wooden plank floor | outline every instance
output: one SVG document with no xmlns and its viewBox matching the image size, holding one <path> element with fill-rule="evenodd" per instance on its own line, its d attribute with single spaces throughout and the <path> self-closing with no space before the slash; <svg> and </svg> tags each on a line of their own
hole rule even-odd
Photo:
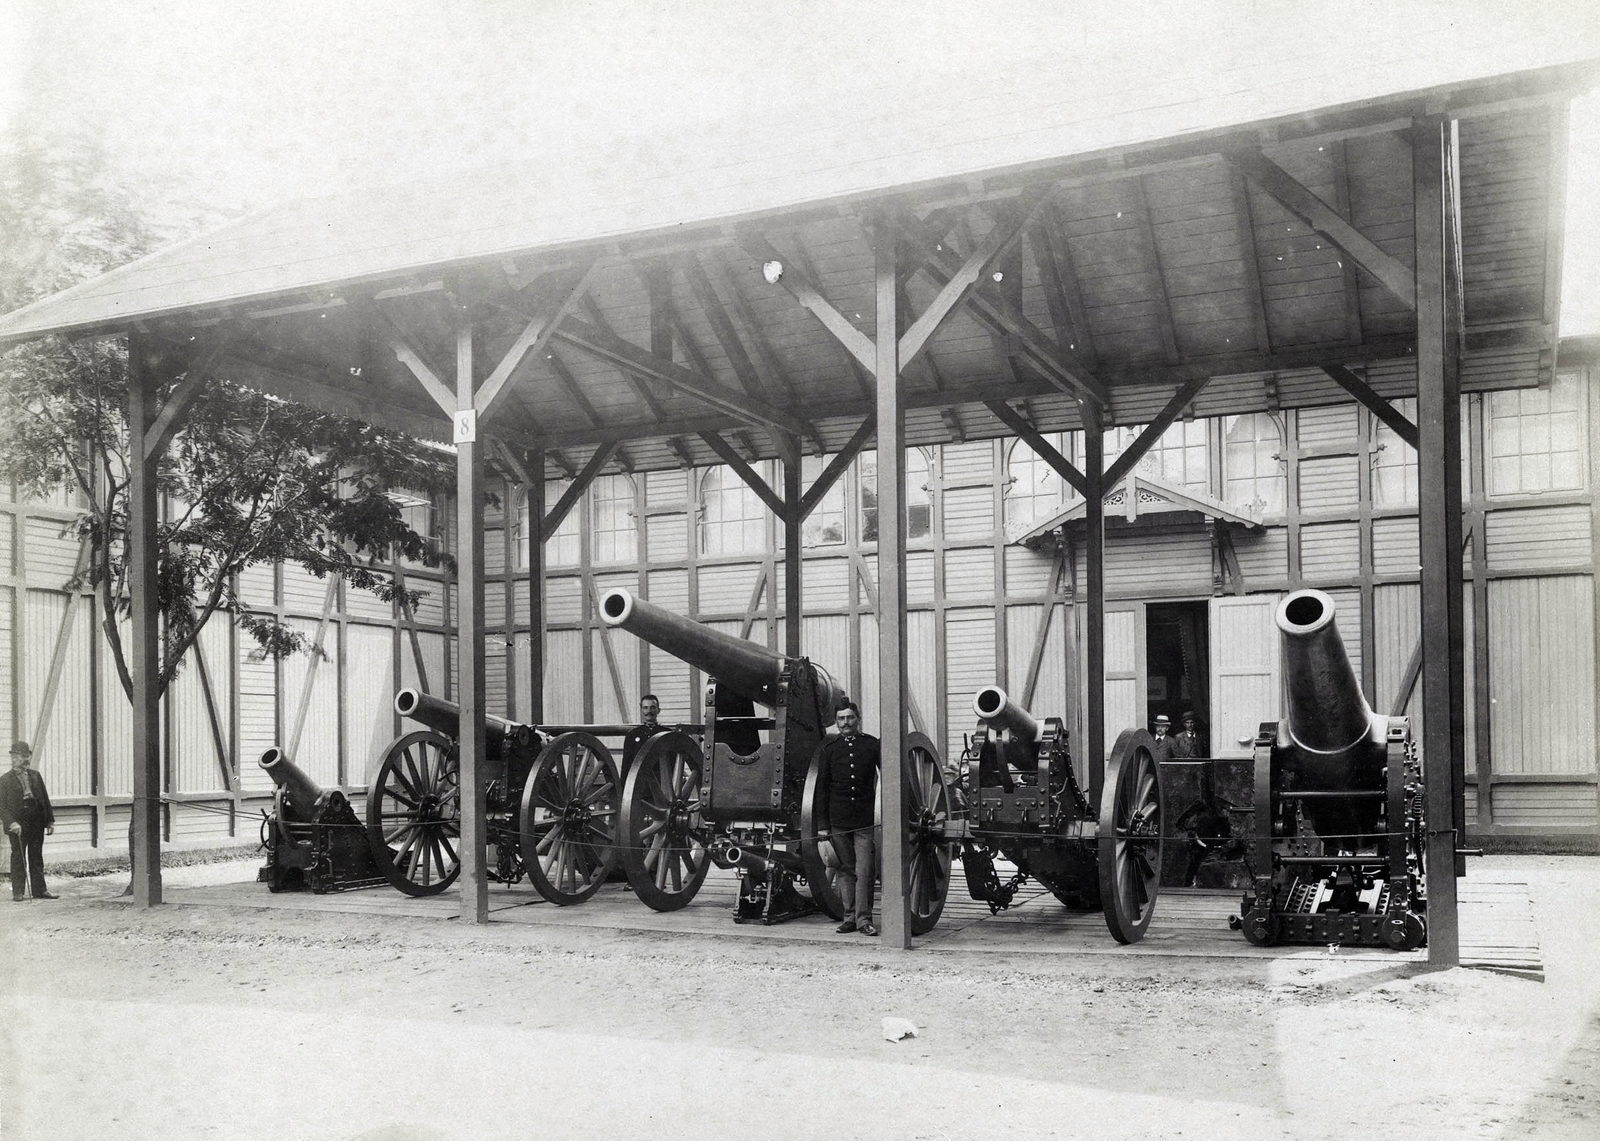
<svg viewBox="0 0 1600 1141">
<path fill-rule="evenodd" d="M 1326 947 L 1253 947 L 1227 925 L 1228 916 L 1238 913 L 1239 891 L 1163 890 L 1148 932 L 1139 943 L 1123 947 L 1111 939 L 1100 911 L 1070 912 L 1034 883 L 1019 891 L 1010 910 L 991 916 L 987 905 L 970 898 L 958 863 L 952 867 L 952 883 L 943 915 L 933 931 L 915 942 L 927 951 L 1037 955 L 1105 954 L 1243 959 L 1270 959 L 1328 955 Z M 731 922 L 737 882 L 734 873 L 713 869 L 698 895 L 680 911 L 660 913 L 643 906 L 623 884 L 608 884 L 585 904 L 562 908 L 545 902 L 526 884 L 490 887 L 491 918 L 496 922 L 803 942 L 834 942 L 859 938 L 835 934 L 833 922 L 818 914 L 771 927 Z M 1542 978 L 1543 966 L 1527 885 L 1515 879 L 1482 878 L 1460 881 L 1462 964 Z M 319 896 L 302 892 L 271 894 L 262 883 L 242 882 L 167 889 L 166 898 L 176 904 L 457 919 L 461 897 L 456 889 L 428 898 L 408 897 L 385 887 Z M 1424 963 L 1427 951 L 1395 952 L 1380 948 L 1345 948 L 1336 952 L 1342 958 Z"/>
</svg>

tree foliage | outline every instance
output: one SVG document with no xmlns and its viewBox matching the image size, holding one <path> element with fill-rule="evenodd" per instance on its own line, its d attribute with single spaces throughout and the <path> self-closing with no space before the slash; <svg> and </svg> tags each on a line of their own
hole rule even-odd
<svg viewBox="0 0 1600 1141">
<path fill-rule="evenodd" d="M 440 449 L 394 432 L 287 402 L 232 382 L 223 367 L 206 380 L 188 407 L 179 432 L 158 463 L 157 484 L 165 504 L 158 530 L 158 603 L 162 624 L 159 689 L 165 691 L 206 622 L 220 612 L 252 637 L 263 656 L 282 657 L 308 648 L 307 638 L 269 612 L 254 611 L 238 592 L 239 573 L 256 565 L 297 564 L 319 578 L 335 575 L 386 600 L 416 605 L 416 592 L 399 590 L 387 567 L 393 557 L 436 567 L 449 560 L 408 522 L 397 489 L 430 498 L 447 494 L 453 486 L 454 458 Z M 121 337 L 51 338 L 24 343 L 0 356 L 0 475 L 14 481 L 23 494 L 42 497 L 68 487 L 81 513 L 75 529 L 85 555 L 75 586 L 89 585 L 99 596 L 103 630 L 125 691 L 133 692 L 121 623 L 130 607 L 126 546 L 129 472 L 127 345 Z M 162 235 L 146 219 L 133 195 L 111 182 L 96 147 L 79 142 L 59 147 L 21 138 L 0 149 L 0 310 L 9 311 L 138 257 Z M 163 351 L 180 361 L 189 346 L 175 342 Z M 180 371 L 161 395 L 163 401 L 184 377 Z"/>
</svg>

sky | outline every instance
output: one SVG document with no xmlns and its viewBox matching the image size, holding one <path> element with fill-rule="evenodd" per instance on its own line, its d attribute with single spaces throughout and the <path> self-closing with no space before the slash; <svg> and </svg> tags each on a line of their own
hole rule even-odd
<svg viewBox="0 0 1600 1141">
<path fill-rule="evenodd" d="M 1314 6 L 1278 0 L 1055 0 L 921 0 L 770 0 L 766 2 L 491 0 L 336 0 L 0 0 L 0 123 L 48 136 L 86 135 L 103 141 L 117 171 L 167 219 L 217 218 L 291 199 L 496 163 L 541 160 L 580 164 L 589 174 L 691 169 L 793 133 L 884 115 L 931 122 L 976 86 L 1044 84 L 1069 68 L 1077 81 L 1115 85 L 1146 74 L 1200 90 L 1222 73 L 1298 52 L 1360 64 L 1397 44 L 1420 43 L 1418 70 L 1461 60 L 1488 72 L 1518 67 L 1517 45 L 1552 44 L 1562 52 L 1600 57 L 1600 5 L 1592 1 L 1360 0 Z M 1600 95 L 1574 103 L 1562 334 L 1600 334 Z"/>
</svg>

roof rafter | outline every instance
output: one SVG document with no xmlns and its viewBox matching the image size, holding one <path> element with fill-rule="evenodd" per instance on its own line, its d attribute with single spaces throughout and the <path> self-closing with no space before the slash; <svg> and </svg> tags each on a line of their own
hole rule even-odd
<svg viewBox="0 0 1600 1141">
<path fill-rule="evenodd" d="M 1228 155 L 1228 161 L 1287 210 L 1337 247 L 1380 282 L 1393 296 L 1414 311 L 1416 306 L 1415 274 L 1409 267 L 1383 250 L 1338 214 L 1334 209 L 1259 150 L 1240 150 Z"/>
<path fill-rule="evenodd" d="M 802 426 L 792 416 L 761 401 L 728 393 L 714 382 L 689 369 L 659 357 L 606 330 L 570 315 L 557 327 L 555 337 L 629 373 L 665 383 L 677 390 L 748 424 L 799 434 Z"/>
</svg>

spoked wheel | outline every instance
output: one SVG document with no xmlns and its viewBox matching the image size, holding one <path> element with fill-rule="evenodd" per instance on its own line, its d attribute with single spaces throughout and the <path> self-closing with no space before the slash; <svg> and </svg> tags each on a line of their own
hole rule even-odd
<svg viewBox="0 0 1600 1141">
<path fill-rule="evenodd" d="M 1129 729 L 1120 734 L 1106 768 L 1098 825 L 1098 873 L 1102 907 L 1110 933 L 1119 943 L 1132 943 L 1143 937 L 1151 918 L 1158 889 L 1162 859 L 1161 802 L 1158 766 L 1153 753 L 1153 738 L 1143 729 Z"/>
<path fill-rule="evenodd" d="M 701 747 L 685 732 L 671 731 L 655 735 L 639 750 L 624 787 L 621 822 L 618 833 L 626 877 L 640 899 L 656 911 L 672 911 L 686 906 L 700 889 L 711 864 L 708 846 L 710 832 L 701 815 L 700 790 L 705 766 Z"/>
<path fill-rule="evenodd" d="M 459 875 L 460 799 L 458 755 L 453 741 L 433 731 L 417 731 L 399 738 L 390 746 L 370 787 L 367 800 L 367 832 L 374 858 L 393 886 L 410 896 L 426 896 L 445 891 Z"/>
<path fill-rule="evenodd" d="M 588 732 L 568 732 L 555 738 L 538 754 L 523 791 L 520 816 L 522 860 L 531 882 L 545 899 L 561 906 L 586 901 L 604 884 L 616 861 L 616 826 L 620 803 L 620 781 L 609 749 Z"/>
<path fill-rule="evenodd" d="M 825 850 L 833 844 L 829 835 L 818 835 L 818 818 L 825 815 L 824 806 L 817 804 L 817 788 L 820 777 L 820 754 L 814 756 L 808 769 L 802 796 L 800 820 L 802 866 L 813 898 L 823 912 L 835 921 L 841 920 L 845 913 L 844 904 L 836 889 L 827 859 L 830 854 Z"/>
<path fill-rule="evenodd" d="M 907 895 L 910 912 L 910 930 L 913 935 L 923 935 L 935 926 L 942 912 L 949 884 L 952 850 L 945 829 L 951 815 L 950 792 L 935 748 L 931 740 L 921 733 L 911 733 L 905 739 L 902 771 L 905 788 L 905 855 L 908 871 Z"/>
</svg>

